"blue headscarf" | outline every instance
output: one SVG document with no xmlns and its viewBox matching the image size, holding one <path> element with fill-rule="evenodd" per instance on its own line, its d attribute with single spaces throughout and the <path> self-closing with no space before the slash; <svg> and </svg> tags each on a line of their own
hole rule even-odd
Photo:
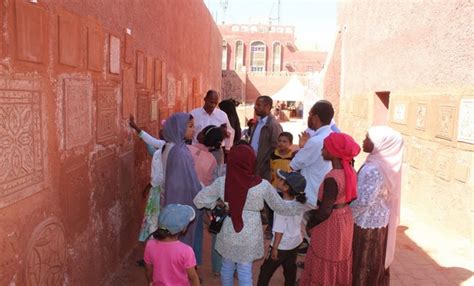
<svg viewBox="0 0 474 286">
<path fill-rule="evenodd" d="M 202 189 L 196 173 L 193 159 L 190 151 L 185 143 L 185 138 L 184 138 L 188 123 L 191 117 L 190 113 L 184 113 L 180 112 L 174 114 L 167 119 L 164 126 L 164 136 L 167 141 L 175 144 L 171 149 L 168 156 L 166 164 L 165 185 L 164 187 L 165 191 L 164 204 L 166 205 L 175 203 L 189 205 L 194 207 L 193 200 L 197 193 Z M 191 223 L 185 236 L 180 240 L 189 245 L 193 246 L 195 227 L 195 223 Z"/>
</svg>

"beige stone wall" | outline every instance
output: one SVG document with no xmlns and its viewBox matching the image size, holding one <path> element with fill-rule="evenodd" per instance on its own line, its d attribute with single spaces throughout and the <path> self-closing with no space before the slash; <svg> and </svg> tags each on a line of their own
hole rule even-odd
<svg viewBox="0 0 474 286">
<path fill-rule="evenodd" d="M 385 91 L 390 92 L 389 110 L 386 123 L 402 133 L 405 141 L 403 204 L 415 212 L 416 216 L 444 233 L 448 232 L 460 238 L 473 239 L 474 144 L 473 132 L 474 92 L 472 41 L 472 20 L 473 4 L 465 1 L 442 1 L 435 4 L 424 1 L 411 1 L 401 5 L 395 1 L 384 1 L 367 5 L 366 1 L 345 2 L 339 7 L 338 20 L 342 33 L 342 50 L 331 57 L 341 57 L 341 92 L 338 122 L 343 131 L 351 134 L 361 143 L 367 130 L 373 123 L 376 116 L 376 92 Z M 364 155 L 360 155 L 357 163 L 363 162 Z"/>
<path fill-rule="evenodd" d="M 473 217 L 470 211 L 473 207 L 474 165 L 474 145 L 460 141 L 467 131 L 471 132 L 467 126 L 464 115 L 460 117 L 461 101 L 464 109 L 469 100 L 474 100 L 473 96 L 467 94 L 454 96 L 436 95 L 416 95 L 408 93 L 404 94 L 391 94 L 388 124 L 402 133 L 405 142 L 403 203 L 407 205 L 430 224 L 442 226 L 468 239 L 472 234 L 472 225 Z M 340 127 L 346 132 L 351 134 L 361 143 L 374 117 L 373 106 L 373 94 L 354 96 L 342 101 L 340 113 Z M 358 164 L 362 163 L 365 154 L 361 154 L 358 159 Z M 406 109 L 403 117 L 402 109 Z M 472 114 L 470 126 L 472 130 Z"/>
</svg>

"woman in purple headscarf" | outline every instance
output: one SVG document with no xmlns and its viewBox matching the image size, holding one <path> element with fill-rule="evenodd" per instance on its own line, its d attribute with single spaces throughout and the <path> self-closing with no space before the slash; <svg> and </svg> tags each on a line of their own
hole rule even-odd
<svg viewBox="0 0 474 286">
<path fill-rule="evenodd" d="M 183 204 L 191 206 L 195 208 L 192 200 L 201 189 L 201 185 L 199 181 L 196 173 L 192 156 L 185 142 L 192 139 L 194 134 L 194 121 L 192 116 L 188 113 L 183 113 L 179 112 L 174 114 L 167 119 L 164 126 L 164 136 L 167 141 L 173 144 L 167 155 L 165 166 L 165 180 L 164 184 L 165 188 L 164 205 L 173 204 Z M 195 242 L 196 226 L 200 224 L 202 217 L 201 213 L 196 209 L 196 219 L 188 227 L 186 234 L 179 239 L 183 242 L 194 248 L 197 260 L 200 255 L 202 246 Z"/>
</svg>

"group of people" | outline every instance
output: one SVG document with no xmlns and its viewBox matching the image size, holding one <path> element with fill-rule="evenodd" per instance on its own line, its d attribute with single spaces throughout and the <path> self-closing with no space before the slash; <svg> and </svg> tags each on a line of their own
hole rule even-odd
<svg viewBox="0 0 474 286">
<path fill-rule="evenodd" d="M 294 151 L 292 134 L 284 131 L 272 113 L 273 100 L 267 96 L 257 97 L 254 107 L 256 117 L 250 131 L 241 131 L 234 101 L 229 100 L 219 103 L 219 93 L 210 89 L 204 99 L 204 106 L 187 113 L 174 113 L 164 123 L 158 140 L 136 126 L 132 116 L 129 123 L 147 145 L 152 159 L 151 177 L 147 204 L 139 240 L 145 242 L 144 262 L 149 285 L 200 285 L 198 266 L 202 264 L 202 251 L 204 223 L 207 211 L 217 208 L 224 209 L 226 214 L 219 232 L 212 235 L 212 270 L 224 286 L 233 285 L 236 270 L 239 285 L 253 285 L 252 265 L 254 261 L 264 258 L 257 281 L 257 285 L 269 285 L 273 273 L 282 265 L 286 285 L 295 285 L 297 277 L 297 253 L 307 251 L 298 285 L 389 285 L 389 267 L 394 258 L 396 230 L 399 222 L 403 138 L 399 133 L 387 126 L 373 126 L 368 131 L 361 148 L 369 155 L 358 171 L 354 170 L 354 159 L 361 149 L 351 136 L 342 132 L 333 125 L 334 110 L 330 102 L 323 100 L 316 102 L 309 112 L 308 129 L 299 136 L 299 149 Z M 269 250 L 264 250 L 264 239 L 271 239 Z M 266 219 L 267 229 L 263 230 L 262 217 Z"/>
</svg>

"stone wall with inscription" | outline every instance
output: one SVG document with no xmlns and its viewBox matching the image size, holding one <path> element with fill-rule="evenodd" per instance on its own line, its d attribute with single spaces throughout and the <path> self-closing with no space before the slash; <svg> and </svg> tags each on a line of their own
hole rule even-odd
<svg viewBox="0 0 474 286">
<path fill-rule="evenodd" d="M 385 123 L 398 130 L 404 136 L 405 148 L 403 178 L 404 187 L 402 191 L 403 206 L 410 209 L 418 218 L 442 232 L 449 232 L 460 239 L 471 240 L 473 235 L 472 222 L 474 218 L 471 201 L 474 191 L 474 102 L 472 66 L 474 55 L 468 46 L 472 46 L 472 35 L 471 19 L 472 5 L 462 1 L 446 1 L 431 5 L 426 1 L 412 1 L 406 5 L 400 5 L 395 1 L 383 1 L 370 6 L 357 1 L 345 1 L 338 6 L 338 20 L 340 29 L 334 51 L 330 52 L 329 62 L 340 60 L 341 68 L 340 75 L 324 71 L 323 83 L 336 81 L 340 89 L 339 110 L 337 121 L 342 130 L 351 134 L 361 143 L 368 129 L 376 119 L 385 117 Z M 381 96 L 385 96 L 389 106 L 384 111 Z M 359 167 L 366 155 L 362 154 L 357 159 Z M 433 23 L 426 19 L 437 19 Z"/>
<path fill-rule="evenodd" d="M 150 158 L 143 143 L 128 126 L 128 118 L 133 114 L 138 125 L 153 135 L 158 136 L 161 121 L 177 110 L 186 111 L 201 105 L 203 94 L 209 87 L 220 91 L 221 81 L 220 63 L 222 38 L 204 3 L 198 0 L 156 1 L 114 1 L 110 0 L 50 1 L 11 0 L 2 2 L 0 12 L 1 26 L 0 41 L 0 285 L 103 285 L 136 243 L 146 200 L 141 195 L 149 180 Z"/>
</svg>

